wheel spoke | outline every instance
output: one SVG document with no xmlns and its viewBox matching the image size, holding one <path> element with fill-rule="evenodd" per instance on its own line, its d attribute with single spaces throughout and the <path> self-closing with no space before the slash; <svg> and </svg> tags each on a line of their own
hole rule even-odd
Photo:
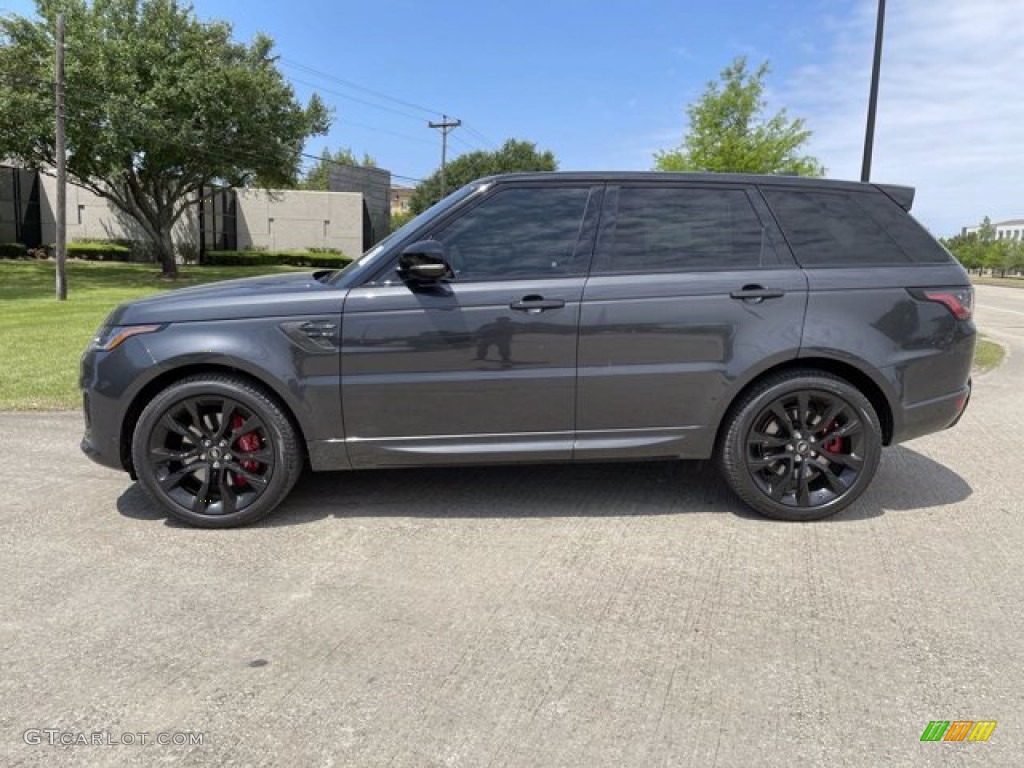
<svg viewBox="0 0 1024 768">
<path fill-rule="evenodd" d="M 763 433 L 757 433 L 749 442 L 750 445 L 765 448 L 777 448 L 782 447 L 789 442 L 789 438 L 780 436 L 770 435 Z"/>
<path fill-rule="evenodd" d="M 254 460 L 264 464 L 268 464 L 272 462 L 273 458 L 273 451 L 266 447 L 262 447 L 254 451 L 245 451 L 236 449 L 232 452 L 240 460 Z"/>
<path fill-rule="evenodd" d="M 198 405 L 195 400 L 190 398 L 183 403 L 191 419 L 192 425 L 198 433 L 202 434 L 206 432 L 198 409 Z"/>
<path fill-rule="evenodd" d="M 197 458 L 199 454 L 199 449 L 194 447 L 186 450 L 177 450 L 158 446 L 150 450 L 150 455 L 154 457 L 157 463 L 166 463 L 170 461 L 186 461 L 192 459 Z"/>
<path fill-rule="evenodd" d="M 751 470 L 758 471 L 787 458 L 787 457 L 779 455 L 781 456 L 773 456 L 754 458 L 748 459 L 747 464 Z"/>
<path fill-rule="evenodd" d="M 841 401 L 834 401 L 825 412 L 821 419 L 817 422 L 816 426 L 823 430 L 828 430 L 833 421 L 846 409 L 846 405 Z"/>
<path fill-rule="evenodd" d="M 183 466 L 167 475 L 165 478 L 159 480 L 160 485 L 163 490 L 168 491 L 173 489 L 180 485 L 182 480 L 196 471 L 199 468 L 193 464 Z"/>
<path fill-rule="evenodd" d="M 862 426 L 860 420 L 852 416 L 850 420 L 831 433 L 830 437 L 837 437 L 841 438 L 850 436 L 861 432 Z"/>
<path fill-rule="evenodd" d="M 798 471 L 798 479 L 797 502 L 800 506 L 805 507 L 810 506 L 809 472 L 802 467 Z"/>
<path fill-rule="evenodd" d="M 797 394 L 797 416 L 796 423 L 797 429 L 802 431 L 808 428 L 808 418 L 810 410 L 810 399 L 807 392 L 802 391 Z"/>
<path fill-rule="evenodd" d="M 770 487 L 770 495 L 774 500 L 779 501 L 788 492 L 792 490 L 795 480 L 795 464 L 790 464 L 786 471 L 785 475 Z"/>
<path fill-rule="evenodd" d="M 790 435 L 794 432 L 793 421 L 787 411 L 783 408 L 779 402 L 776 402 L 771 405 L 769 410 L 776 418 L 779 427 L 784 430 Z"/>
<path fill-rule="evenodd" d="M 258 417 L 252 415 L 245 419 L 239 427 L 231 429 L 231 434 L 232 440 L 249 432 L 258 430 L 262 428 L 262 424 Z"/>
<path fill-rule="evenodd" d="M 222 514 L 231 514 L 235 512 L 237 508 L 237 495 L 235 491 L 231 486 L 230 480 L 227 473 L 227 469 L 223 467 L 220 470 L 218 479 L 220 490 L 220 495 L 222 502 Z"/>
<path fill-rule="evenodd" d="M 848 487 L 839 476 L 835 474 L 827 463 L 821 462 L 816 462 L 812 464 L 819 472 L 833 493 L 839 496 L 846 492 Z"/>
<path fill-rule="evenodd" d="M 821 450 L 820 455 L 831 462 L 837 463 L 858 471 L 863 467 L 863 458 L 854 454 L 849 454 L 827 451 L 829 450 Z"/>
<path fill-rule="evenodd" d="M 220 422 L 213 438 L 216 442 L 224 438 L 230 433 L 234 434 L 231 425 L 232 417 L 239 406 L 233 401 L 225 399 L 221 401 L 220 414 Z"/>
<path fill-rule="evenodd" d="M 197 514 L 205 514 L 211 502 L 211 473 L 208 467 L 200 488 L 193 499 L 192 511 Z"/>
<path fill-rule="evenodd" d="M 255 483 L 263 486 L 267 484 L 267 477 L 255 474 L 247 470 L 238 464 L 233 462 L 226 465 L 231 471 L 247 480 L 251 483 Z"/>
<path fill-rule="evenodd" d="M 193 436 L 191 432 L 183 425 L 179 422 L 175 420 L 171 414 L 167 413 L 161 418 L 161 424 L 168 430 L 183 437 L 192 438 Z"/>
</svg>

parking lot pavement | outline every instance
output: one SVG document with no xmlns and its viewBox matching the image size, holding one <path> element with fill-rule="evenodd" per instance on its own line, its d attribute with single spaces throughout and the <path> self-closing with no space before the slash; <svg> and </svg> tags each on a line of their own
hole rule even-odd
<svg viewBox="0 0 1024 768">
<path fill-rule="evenodd" d="M 957 429 L 888 450 L 873 488 L 855 508 L 820 524 L 784 524 L 747 515 L 707 465 L 664 463 L 562 467 L 388 471 L 305 477 L 280 512 L 260 526 L 234 531 L 199 531 L 168 523 L 126 476 L 94 466 L 78 453 L 79 414 L 2 414 L 0 480 L 5 491 L 0 528 L 0 765 L 457 766 L 1019 766 L 1024 752 L 1024 505 L 1021 501 L 1024 420 L 1019 409 L 1024 357 L 1024 294 L 985 288 L 978 293 L 978 323 L 1012 350 L 1002 369 L 978 378 L 971 407 Z M 986 743 L 921 743 L 930 720 L 997 720 Z M 101 744 L 58 745 L 94 734 Z"/>
</svg>

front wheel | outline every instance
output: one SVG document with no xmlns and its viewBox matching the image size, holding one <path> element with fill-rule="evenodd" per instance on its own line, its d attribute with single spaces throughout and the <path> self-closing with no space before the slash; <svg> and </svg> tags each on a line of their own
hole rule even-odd
<svg viewBox="0 0 1024 768">
<path fill-rule="evenodd" d="M 723 475 L 734 492 L 753 509 L 766 516 L 786 520 L 813 520 L 830 516 L 854 502 L 870 484 L 880 460 L 882 440 L 879 419 L 867 398 L 843 379 L 822 371 L 789 371 L 769 377 L 755 387 L 730 411 L 719 447 L 718 462 Z"/>
<path fill-rule="evenodd" d="M 159 393 L 142 411 L 132 437 L 132 461 L 141 486 L 172 516 L 195 527 L 226 528 L 254 522 L 270 513 L 286 497 L 302 470 L 302 455 L 295 429 L 278 404 L 261 389 L 242 379 L 225 375 L 204 375 L 185 378 Z"/>
</svg>

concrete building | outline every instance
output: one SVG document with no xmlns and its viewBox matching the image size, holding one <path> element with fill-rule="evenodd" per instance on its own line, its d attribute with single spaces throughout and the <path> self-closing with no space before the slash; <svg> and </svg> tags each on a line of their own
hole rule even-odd
<svg viewBox="0 0 1024 768">
<path fill-rule="evenodd" d="M 174 241 L 183 254 L 199 254 L 201 242 L 205 250 L 242 250 L 251 248 L 273 250 L 336 249 L 351 257 L 359 256 L 375 239 L 367 243 L 367 204 L 360 192 L 238 189 L 203 190 L 203 195 L 180 219 L 174 231 Z M 31 247 L 52 244 L 56 239 L 56 180 L 52 176 L 28 170 L 0 166 L 0 242 L 21 242 Z M 91 239 L 148 242 L 148 238 L 137 223 L 103 198 L 84 188 L 69 183 L 67 190 L 67 242 Z M 386 204 L 388 193 L 385 189 L 379 195 Z"/>
<path fill-rule="evenodd" d="M 334 248 L 354 258 L 364 251 L 362 233 L 363 199 L 360 194 L 352 192 L 307 191 L 299 190 L 276 191 L 269 194 L 264 190 L 243 189 L 236 190 L 237 208 L 237 249 L 242 250 L 250 248 L 277 250 L 320 248 Z"/>
<path fill-rule="evenodd" d="M 993 226 L 995 230 L 995 236 L 996 240 L 1007 239 L 1024 240 L 1024 219 L 1012 219 L 999 222 L 993 222 Z M 978 232 L 981 226 L 962 227 L 961 234 L 965 235 Z"/>
</svg>

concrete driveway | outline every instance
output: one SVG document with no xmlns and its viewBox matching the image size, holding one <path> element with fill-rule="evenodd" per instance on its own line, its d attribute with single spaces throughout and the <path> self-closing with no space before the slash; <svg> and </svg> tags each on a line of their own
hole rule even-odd
<svg viewBox="0 0 1024 768">
<path fill-rule="evenodd" d="M 97 467 L 78 454 L 79 414 L 0 414 L 2 506 L 0 510 L 0 765 L 475 766 L 1019 766 L 1024 752 L 1024 416 L 1024 291 L 983 287 L 978 289 L 978 325 L 1012 350 L 1003 368 L 976 380 L 975 397 L 960 427 L 887 451 L 874 487 L 854 509 L 816 525 L 769 522 L 745 513 L 708 466 L 664 464 L 381 472 L 306 477 L 276 516 L 259 527 L 232 531 L 196 531 L 166 522 L 127 476 Z M 986 743 L 923 743 L 919 739 L 930 720 L 997 720 Z"/>
</svg>

